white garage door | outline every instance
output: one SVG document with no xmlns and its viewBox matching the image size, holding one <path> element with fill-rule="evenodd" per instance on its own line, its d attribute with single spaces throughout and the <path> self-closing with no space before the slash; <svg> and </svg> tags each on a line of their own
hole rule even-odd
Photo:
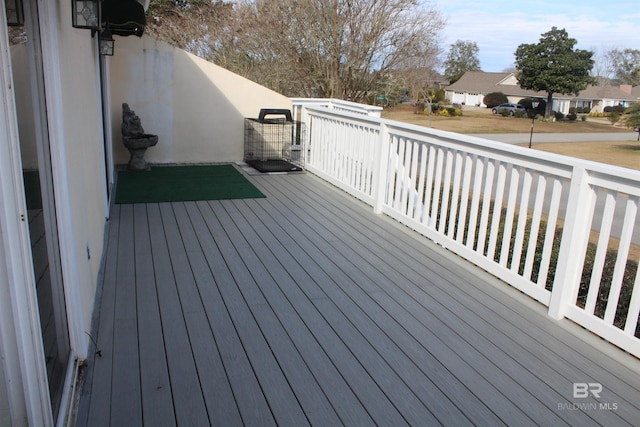
<svg viewBox="0 0 640 427">
<path fill-rule="evenodd" d="M 465 102 L 466 105 L 475 106 L 476 106 L 480 105 L 481 101 L 481 96 L 477 93 L 467 93 L 467 98 Z"/>
<path fill-rule="evenodd" d="M 465 103 L 465 93 L 461 92 L 455 92 L 453 95 L 451 102 L 454 104 L 461 104 Z"/>
</svg>

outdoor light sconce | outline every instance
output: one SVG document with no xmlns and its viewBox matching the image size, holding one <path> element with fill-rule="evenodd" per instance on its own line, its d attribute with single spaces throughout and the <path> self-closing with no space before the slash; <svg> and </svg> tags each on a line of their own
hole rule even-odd
<svg viewBox="0 0 640 427">
<path fill-rule="evenodd" d="M 22 0 L 5 0 L 5 7 L 7 22 L 7 26 L 20 26 L 24 25 L 24 16 L 23 5 Z"/>
<path fill-rule="evenodd" d="M 135 35 L 141 38 L 146 24 L 144 6 L 136 0 L 72 0 L 72 24 L 74 28 L 92 29 L 92 38 L 98 32 L 99 51 L 100 55 L 112 56 L 114 52 L 114 42 L 113 35 L 124 36 Z M 23 1 L 21 0 L 8 0 L 12 1 Z"/>
<path fill-rule="evenodd" d="M 99 41 L 99 49 L 101 55 L 109 56 L 113 56 L 114 52 L 114 40 L 111 33 L 108 28 L 100 32 Z"/>
<path fill-rule="evenodd" d="M 72 0 L 72 24 L 74 28 L 89 29 L 96 31 L 100 30 L 101 18 L 101 0 Z"/>
</svg>

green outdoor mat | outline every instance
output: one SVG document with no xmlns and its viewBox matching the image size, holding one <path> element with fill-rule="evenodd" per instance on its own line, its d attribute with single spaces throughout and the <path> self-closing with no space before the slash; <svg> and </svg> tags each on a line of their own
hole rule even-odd
<svg viewBox="0 0 640 427">
<path fill-rule="evenodd" d="M 252 184 L 233 165 L 228 164 L 224 165 L 188 166 L 157 166 L 148 171 L 119 171 L 118 176 L 115 203 L 120 204 L 207 200 L 250 198 L 261 198 L 266 197 Z"/>
</svg>

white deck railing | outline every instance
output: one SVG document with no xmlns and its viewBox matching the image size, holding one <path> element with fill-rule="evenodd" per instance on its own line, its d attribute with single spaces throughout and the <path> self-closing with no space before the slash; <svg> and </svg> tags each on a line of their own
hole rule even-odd
<svg viewBox="0 0 640 427">
<path fill-rule="evenodd" d="M 292 102 L 296 108 L 293 113 L 297 113 L 301 112 L 300 107 L 324 107 L 330 109 L 349 113 L 374 117 L 381 117 L 382 107 L 363 104 L 338 99 L 328 98 L 292 98 Z"/>
<path fill-rule="evenodd" d="M 640 251 L 632 236 L 640 236 L 638 205 L 640 195 L 640 172 L 471 137 L 339 110 L 308 105 L 304 107 L 294 102 L 299 117 L 307 123 L 307 169 L 371 205 L 376 212 L 387 214 L 500 278 L 548 307 L 548 314 L 555 319 L 568 318 L 640 358 L 640 341 L 636 336 L 640 306 L 640 269 L 636 268 Z"/>
</svg>

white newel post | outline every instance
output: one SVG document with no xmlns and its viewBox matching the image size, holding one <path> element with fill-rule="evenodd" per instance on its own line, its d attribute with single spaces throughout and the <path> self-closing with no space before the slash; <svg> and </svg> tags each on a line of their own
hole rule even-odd
<svg viewBox="0 0 640 427">
<path fill-rule="evenodd" d="M 585 253 L 589 238 L 596 194 L 589 184 L 589 176 L 586 170 L 580 167 L 574 167 L 572 176 L 562 237 L 548 313 L 550 317 L 559 320 L 565 316 L 567 306 L 575 303 L 579 287 Z"/>
<path fill-rule="evenodd" d="M 302 123 L 302 126 L 306 126 L 306 129 L 302 133 L 301 146 L 303 159 L 305 165 L 309 164 L 311 160 L 310 152 L 311 148 L 311 118 L 306 107 L 303 105 L 294 105 L 295 114 L 294 119 Z"/>
<path fill-rule="evenodd" d="M 389 163 L 389 144 L 390 146 L 388 126 L 384 123 L 380 123 L 379 138 L 374 148 L 374 162 L 375 168 L 373 172 L 374 185 L 372 194 L 374 198 L 374 212 L 378 214 L 382 213 L 385 200 L 385 197 Z"/>
</svg>

